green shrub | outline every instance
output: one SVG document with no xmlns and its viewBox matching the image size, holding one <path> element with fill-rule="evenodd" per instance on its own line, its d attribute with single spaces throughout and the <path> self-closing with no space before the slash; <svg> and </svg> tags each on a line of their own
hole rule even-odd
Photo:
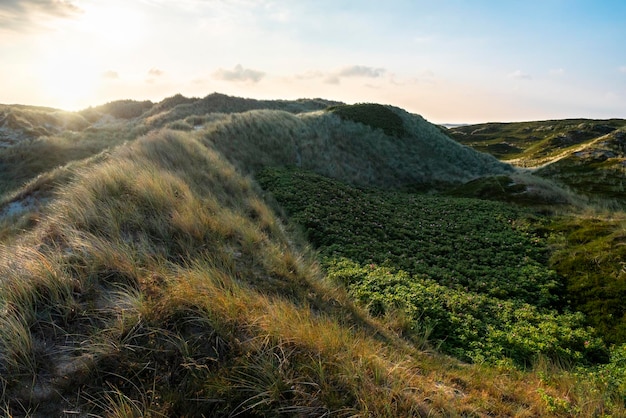
<svg viewBox="0 0 626 418">
<path fill-rule="evenodd" d="M 343 119 L 364 124 L 375 129 L 380 129 L 386 134 L 390 136 L 401 137 L 406 136 L 408 133 L 405 128 L 401 117 L 388 107 L 383 105 L 371 103 L 361 103 L 353 105 L 338 105 L 327 108 L 327 111 L 334 113 Z"/>
<path fill-rule="evenodd" d="M 309 240 L 326 257 L 346 257 L 363 264 L 372 263 L 392 266 L 414 274 L 426 275 L 441 284 L 459 289 L 466 289 L 505 299 L 513 298 L 541 306 L 549 306 L 557 302 L 560 290 L 556 274 L 546 267 L 548 256 L 546 243 L 523 229 L 523 220 L 531 216 L 530 212 L 501 203 L 471 199 L 389 192 L 357 188 L 311 173 L 294 170 L 265 170 L 258 178 L 261 185 L 270 191 L 294 221 L 303 227 Z"/>
<path fill-rule="evenodd" d="M 587 326 L 581 313 L 559 313 L 555 308 L 561 306 L 559 299 L 562 290 L 556 273 L 547 267 L 549 255 L 546 240 L 532 233 L 527 225 L 537 221 L 529 211 L 497 202 L 360 189 L 307 172 L 275 169 L 262 172 L 258 180 L 286 210 L 290 218 L 302 227 L 310 242 L 317 248 L 330 277 L 346 286 L 352 296 L 374 316 L 399 315 L 411 319 L 405 333 L 418 341 L 427 329 L 430 338 L 446 352 L 466 360 L 510 363 L 527 366 L 542 357 L 569 364 L 607 361 L 607 351 L 602 340 Z"/>
<path fill-rule="evenodd" d="M 423 329 L 431 330 L 429 336 L 432 342 L 446 352 L 464 360 L 479 362 L 486 361 L 491 363 L 510 362 L 519 366 L 529 366 L 543 356 L 564 364 L 587 364 L 607 360 L 607 351 L 602 340 L 594 335 L 593 330 L 585 327 L 583 314 L 560 313 L 553 310 L 542 309 L 524 302 L 499 299 L 475 292 L 449 288 L 424 277 L 412 276 L 405 272 L 371 264 L 363 266 L 347 260 L 328 260 L 325 264 L 330 278 L 344 284 L 358 303 L 367 308 L 372 315 L 379 316 L 400 311 L 412 320 L 410 327 L 404 332 L 410 337 L 419 337 Z"/>
</svg>

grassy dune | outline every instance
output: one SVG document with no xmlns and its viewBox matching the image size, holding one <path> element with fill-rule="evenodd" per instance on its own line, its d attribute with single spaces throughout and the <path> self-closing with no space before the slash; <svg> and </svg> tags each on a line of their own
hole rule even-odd
<svg viewBox="0 0 626 418">
<path fill-rule="evenodd" d="M 447 131 L 454 139 L 477 150 L 488 153 L 517 166 L 533 168 L 534 173 L 568 187 L 598 204 L 617 209 L 624 210 L 624 187 L 626 183 L 626 119 L 598 120 L 573 119 L 571 120 L 471 125 L 453 128 Z"/>
<path fill-rule="evenodd" d="M 2 248 L 2 369 L 5 409 L 15 414 L 54 415 L 67 411 L 96 412 L 114 416 L 146 414 L 163 415 L 251 413 L 308 415 L 365 413 L 386 416 L 434 413 L 457 396 L 452 388 L 447 394 L 438 387 L 452 384 L 450 376 L 439 376 L 438 360 L 454 368 L 455 361 L 419 353 L 352 305 L 342 290 L 327 284 L 313 263 L 291 246 L 275 217 L 260 198 L 253 184 L 217 155 L 189 136 L 166 131 L 152 134 L 116 151 L 104 161 L 81 171 L 50 205 L 48 215 L 20 243 Z M 473 402 L 465 400 L 444 410 L 470 410 Z M 421 398 L 434 393 L 435 407 Z"/>
<path fill-rule="evenodd" d="M 356 264 L 336 264 L 334 271 L 323 256 L 340 230 L 326 231 L 326 245 L 302 233 L 302 218 L 276 215 L 295 210 L 281 200 L 329 183 L 333 192 L 354 193 L 353 203 L 369 196 L 362 187 L 397 188 L 395 198 L 373 192 L 382 206 L 372 204 L 371 223 L 377 217 L 420 219 L 419 209 L 402 200 L 433 202 L 407 189 L 445 189 L 485 175 L 512 174 L 511 167 L 456 143 L 421 118 L 392 107 L 374 107 L 374 112 L 393 112 L 402 122 L 403 131 L 386 132 L 381 125 L 333 110 L 289 111 L 298 107 L 320 106 L 324 101 L 274 102 L 276 108 L 249 110 L 250 102 L 208 96 L 206 103 L 224 100 L 232 107 L 217 110 L 181 96 L 156 104 L 124 101 L 89 110 L 88 128 L 41 135 L 1 149 L 0 206 L 0 410 L 8 416 L 497 416 L 624 415 L 623 351 L 611 350 L 609 359 L 594 363 L 593 350 L 608 350 L 601 338 L 583 324 L 572 326 L 573 359 L 585 367 L 555 363 L 564 357 L 536 356 L 525 366 L 462 355 L 441 345 L 442 333 L 429 334 L 428 316 L 385 302 L 386 293 L 373 291 L 378 283 L 391 289 L 411 275 L 433 274 L 408 285 L 439 291 L 441 303 L 417 305 L 437 310 L 440 320 L 457 314 L 449 296 L 462 300 L 464 290 L 436 276 L 453 277 L 442 261 L 433 272 L 409 269 L 414 260 L 401 247 L 419 239 L 395 225 L 397 256 L 369 260 L 361 248 L 345 244 L 336 250 Z M 517 262 L 531 267 L 523 282 L 502 290 L 513 296 L 503 304 L 526 303 L 531 309 L 556 309 L 547 247 L 518 258 L 514 251 L 505 257 L 513 273 Z M 264 178 L 267 169 L 285 168 L 322 177 L 307 186 L 288 187 L 279 194 Z M 345 196 L 331 204 L 318 206 L 316 226 L 333 225 L 332 207 L 350 208 Z M 484 217 L 492 210 L 517 212 L 500 204 L 463 199 L 473 213 Z M 491 232 L 522 248 L 535 248 L 531 236 L 509 234 L 496 225 Z M 389 242 L 373 227 L 366 239 L 383 245 L 371 254 L 382 257 Z M 473 287 L 472 269 L 458 264 L 455 271 L 466 274 L 464 286 Z M 448 196 L 439 210 L 455 212 L 457 200 Z M 534 279 L 545 291 L 540 303 L 529 284 Z M 306 196 L 318 204 L 333 196 Z M 394 217 L 393 204 L 407 206 Z M 370 301 L 378 298 L 382 312 Z M 485 299 L 490 308 L 497 300 Z"/>
<path fill-rule="evenodd" d="M 209 146 L 213 146 L 244 172 L 254 173 L 267 166 L 296 166 L 353 184 L 383 187 L 414 187 L 422 185 L 447 184 L 458 184 L 483 175 L 506 173 L 512 171 L 510 167 L 485 154 L 477 153 L 452 141 L 435 127 L 419 117 L 397 109 L 394 114 L 405 124 L 407 134 L 401 137 L 389 136 L 383 131 L 361 123 L 343 119 L 332 112 L 309 112 L 296 116 L 282 111 L 260 110 L 230 115 L 207 126 L 204 130 L 204 140 Z"/>
<path fill-rule="evenodd" d="M 566 150 L 578 147 L 596 139 L 626 126 L 626 120 L 620 119 L 601 120 L 579 119 L 569 119 L 565 120 L 555 120 L 509 123 L 491 123 L 461 126 L 452 128 L 447 131 L 455 140 L 479 150 L 496 156 L 501 159 L 508 161 L 518 161 L 520 165 L 533 167 L 546 164 Z"/>
</svg>

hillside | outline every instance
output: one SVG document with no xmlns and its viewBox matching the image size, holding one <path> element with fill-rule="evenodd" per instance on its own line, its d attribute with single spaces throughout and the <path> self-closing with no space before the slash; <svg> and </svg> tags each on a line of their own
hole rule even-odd
<svg viewBox="0 0 626 418">
<path fill-rule="evenodd" d="M 517 416 L 624 415 L 626 363 L 621 255 L 625 217 L 613 211 L 610 220 L 567 191 L 452 140 L 441 129 L 402 109 L 374 104 L 345 105 L 324 100 L 258 101 L 214 94 L 200 100 L 176 95 L 159 103 L 119 101 L 73 113 L 23 106 L 3 106 L 3 145 L 0 156 L 0 408 L 6 416 Z M 590 273 L 603 277 L 612 300 L 584 280 Z M 608 249 L 612 258 L 580 273 L 579 266 Z M 600 332 L 591 326 L 605 323 Z"/>
<path fill-rule="evenodd" d="M 626 120 L 621 119 L 601 120 L 579 119 L 569 119 L 565 120 L 557 120 L 505 123 L 491 123 L 457 126 L 451 127 L 448 131 L 453 138 L 459 142 L 493 155 L 504 161 L 519 161 L 530 167 L 542 165 L 551 161 L 566 151 L 573 147 L 584 145 L 596 139 L 626 126 Z"/>
<path fill-rule="evenodd" d="M 626 120 L 622 119 L 600 120 L 572 119 L 570 120 L 509 123 L 493 123 L 455 127 L 446 131 L 458 142 L 494 156 L 517 166 L 530 168 L 539 176 L 555 180 L 592 199 L 612 202 L 623 208 L 624 187 L 626 183 Z"/>
</svg>

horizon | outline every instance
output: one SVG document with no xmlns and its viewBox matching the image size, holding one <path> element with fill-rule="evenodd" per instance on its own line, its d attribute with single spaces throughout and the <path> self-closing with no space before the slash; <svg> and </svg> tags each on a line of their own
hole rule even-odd
<svg viewBox="0 0 626 418">
<path fill-rule="evenodd" d="M 622 119 L 626 120 L 626 117 L 618 118 L 600 118 L 578 117 L 567 117 L 555 119 L 542 119 L 498 120 L 489 120 L 481 122 L 472 122 L 468 123 L 462 122 L 435 122 L 425 118 L 428 122 L 445 127 L 450 128 L 475 125 L 489 124 L 525 123 L 573 120 L 592 120 L 597 121 L 617 119 Z M 0 106 L 18 106 L 47 108 L 56 111 L 63 111 L 80 113 L 84 111 L 111 103 L 127 101 L 129 100 L 137 102 L 148 101 L 155 105 L 167 99 L 181 94 L 177 93 L 171 96 L 164 97 L 159 100 L 126 99 L 122 98 L 92 105 L 83 108 L 72 110 L 43 105 L 36 105 L 25 103 L 0 103 Z M 291 100 L 295 101 L 300 100 L 317 100 L 332 101 L 332 99 L 328 99 L 321 97 L 302 97 L 294 99 L 284 99 L 280 98 L 270 99 L 260 99 L 252 97 L 248 97 L 229 95 L 219 92 L 212 92 L 202 96 L 183 96 L 189 99 L 195 99 L 200 100 L 214 94 L 221 95 L 249 100 L 263 100 L 274 101 Z M 376 103 L 384 105 L 396 106 L 390 103 Z M 422 117 L 424 116 L 414 112 L 410 112 Z M 358 102 L 361 103 L 374 103 L 372 102 Z M 359 104 L 357 103 L 344 103 L 347 104 Z"/>
<path fill-rule="evenodd" d="M 373 102 L 397 106 L 437 124 L 466 124 L 567 119 L 599 119 L 626 118 L 626 58 L 619 56 L 621 40 L 626 39 L 626 3 L 616 1 L 558 0 L 492 3 L 485 0 L 444 2 L 395 0 L 383 4 L 373 1 L 315 1 L 223 0 L 208 2 L 199 0 L 171 1 L 163 0 L 109 1 L 5 0 L 0 3 L 0 54 L 4 58 L 0 76 L 9 82 L 0 93 L 0 102 L 39 106 L 75 111 L 117 100 L 149 100 L 155 103 L 179 93 L 187 97 L 204 97 L 212 92 L 262 100 L 290 100 L 316 97 L 348 103 Z"/>
</svg>

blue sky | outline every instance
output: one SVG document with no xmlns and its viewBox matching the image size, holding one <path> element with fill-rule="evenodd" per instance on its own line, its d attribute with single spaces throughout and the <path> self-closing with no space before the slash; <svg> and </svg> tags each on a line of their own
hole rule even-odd
<svg viewBox="0 0 626 418">
<path fill-rule="evenodd" d="M 626 1 L 541 0 L 512 1 L 392 0 L 381 1 L 301 0 L 0 0 L 0 77 L 4 80 L 0 95 L 0 103 L 23 103 L 75 110 L 117 99 L 159 100 L 177 93 L 199 97 L 215 92 L 246 97 L 281 99 L 320 97 L 348 102 L 376 102 L 397 105 L 437 123 L 466 123 L 549 119 L 573 117 L 606 118 L 626 116 Z"/>
</svg>

